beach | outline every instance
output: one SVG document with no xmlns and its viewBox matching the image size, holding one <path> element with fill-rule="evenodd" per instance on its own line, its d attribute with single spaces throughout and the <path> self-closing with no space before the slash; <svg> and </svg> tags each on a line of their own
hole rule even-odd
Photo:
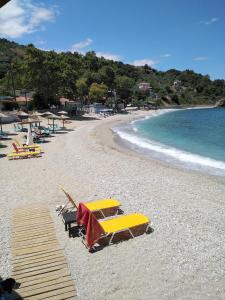
<svg viewBox="0 0 225 300">
<path fill-rule="evenodd" d="M 0 274 L 4 277 L 11 275 L 11 258 L 9 241 L 11 229 L 11 211 L 20 205 L 41 202 L 49 206 L 54 220 L 56 234 L 62 246 L 80 299 L 135 299 L 225 299 L 224 217 L 225 209 L 225 180 L 198 172 L 185 170 L 142 156 L 128 149 L 118 142 L 111 128 L 119 122 L 127 122 L 139 117 L 151 114 L 151 112 L 138 112 L 127 115 L 117 115 L 100 120 L 92 120 L 74 121 L 68 125 L 69 131 L 58 133 L 41 146 L 45 152 L 41 158 L 8 161 L 5 157 L 0 158 L 0 183 L 1 187 L 0 208 L 0 247 L 1 251 Z M 59 190 L 60 185 L 64 187 L 76 201 L 83 202 L 110 197 L 120 200 L 125 214 L 141 212 L 150 218 L 153 232 L 107 247 L 93 254 L 89 253 L 82 243 L 80 238 L 69 238 L 62 222 L 55 211 L 55 207 L 66 202 L 65 195 Z M 0 148 L 0 154 L 9 153 L 10 148 Z M 5 125 L 4 128 L 12 130 L 12 125 Z M 11 141 L 6 141 L 8 147 Z"/>
</svg>

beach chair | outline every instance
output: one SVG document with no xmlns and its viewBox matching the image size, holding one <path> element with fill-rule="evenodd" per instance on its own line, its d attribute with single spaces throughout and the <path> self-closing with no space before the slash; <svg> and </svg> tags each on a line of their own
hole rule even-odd
<svg viewBox="0 0 225 300">
<path fill-rule="evenodd" d="M 39 152 L 43 152 L 43 150 L 39 147 L 31 147 L 27 146 L 17 147 L 18 146 L 14 143 L 12 143 L 12 145 L 14 149 L 12 152 L 13 153 L 25 152 L 32 151 L 32 149 L 34 153 L 34 151 Z"/>
<path fill-rule="evenodd" d="M 125 240 L 147 233 L 150 227 L 150 222 L 149 218 L 144 215 L 139 213 L 135 213 L 127 215 L 119 216 L 115 218 L 111 218 L 106 220 L 98 220 L 91 211 L 86 211 L 86 215 L 84 215 L 80 218 L 77 219 L 78 225 L 82 225 L 85 227 L 86 233 L 83 237 L 84 245 L 90 250 L 95 250 L 95 244 L 97 243 L 101 246 L 105 246 Z"/>
<path fill-rule="evenodd" d="M 34 144 L 27 146 L 29 145 L 23 145 L 16 139 L 14 139 L 15 143 L 17 147 L 17 148 L 22 149 L 35 149 L 35 150 L 37 149 L 41 151 L 42 151 L 42 150 L 38 144 Z"/>
<path fill-rule="evenodd" d="M 121 203 L 117 200 L 113 199 L 109 198 L 111 199 L 102 199 L 90 202 L 84 203 L 83 204 L 84 206 L 94 214 L 97 219 L 105 218 L 110 216 L 114 216 L 118 214 L 121 210 L 120 209 Z M 65 231 L 69 231 L 69 235 L 70 237 L 70 233 L 71 225 L 72 223 L 76 223 L 77 219 L 77 211 L 79 207 L 80 204 L 75 201 L 65 190 L 64 188 L 61 188 L 68 200 L 66 204 L 63 206 L 58 215 L 62 215 L 62 218 L 65 225 Z M 73 205 L 71 206 L 73 207 L 68 207 L 69 204 Z"/>
<path fill-rule="evenodd" d="M 27 151 L 23 152 L 16 152 L 8 154 L 7 153 L 7 158 L 10 160 L 15 159 L 19 159 L 28 158 L 35 157 L 39 157 L 41 156 L 41 152 L 39 151 Z"/>
</svg>

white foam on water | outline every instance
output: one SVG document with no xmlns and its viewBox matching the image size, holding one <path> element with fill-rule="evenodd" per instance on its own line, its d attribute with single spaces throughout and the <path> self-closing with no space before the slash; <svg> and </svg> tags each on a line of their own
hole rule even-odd
<svg viewBox="0 0 225 300">
<path fill-rule="evenodd" d="M 167 162 L 169 157 L 169 160 L 178 161 L 186 164 L 187 165 L 194 165 L 198 165 L 200 169 L 204 168 L 207 172 L 211 168 L 225 171 L 225 163 L 208 157 L 205 157 L 178 149 L 160 143 L 135 135 L 135 131 L 132 135 L 132 131 L 127 132 L 125 128 L 113 128 L 113 131 L 122 139 L 136 146 L 139 148 L 159 153 L 162 159 L 165 158 Z"/>
<path fill-rule="evenodd" d="M 138 119 L 131 121 L 130 124 L 132 124 L 132 125 L 136 123 L 136 122 L 140 122 L 141 120 L 145 120 L 155 117 L 171 112 L 177 111 L 177 109 L 159 109 L 161 110 L 156 110 L 156 111 L 151 113 L 151 115 L 142 117 Z M 181 110 L 183 109 L 178 109 Z"/>
</svg>

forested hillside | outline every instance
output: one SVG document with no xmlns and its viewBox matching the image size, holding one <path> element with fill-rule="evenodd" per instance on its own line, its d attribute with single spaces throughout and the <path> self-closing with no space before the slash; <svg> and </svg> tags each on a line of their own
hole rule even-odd
<svg viewBox="0 0 225 300">
<path fill-rule="evenodd" d="M 33 45 L 23 46 L 5 39 L 0 39 L 0 93 L 5 95 L 12 93 L 9 86 L 7 74 L 10 66 L 14 76 L 15 86 L 16 90 L 23 89 L 35 91 L 35 102 L 36 106 L 42 107 L 52 103 L 56 103 L 61 96 L 73 99 L 79 98 L 83 103 L 87 103 L 95 101 L 102 101 L 109 105 L 114 101 L 113 93 L 108 91 L 115 91 L 117 96 L 117 101 L 141 106 L 156 102 L 161 105 L 175 105 L 210 104 L 214 103 L 219 99 L 225 96 L 225 84 L 224 80 L 210 80 L 209 76 L 205 76 L 196 73 L 190 70 L 180 71 L 172 69 L 165 72 L 159 71 L 148 66 L 139 67 L 97 57 L 95 52 L 89 52 L 84 55 L 68 52 L 57 53 L 53 51 L 45 51 L 37 49 Z M 145 82 L 150 84 L 150 89 L 143 91 L 138 88 L 139 82 Z"/>
</svg>

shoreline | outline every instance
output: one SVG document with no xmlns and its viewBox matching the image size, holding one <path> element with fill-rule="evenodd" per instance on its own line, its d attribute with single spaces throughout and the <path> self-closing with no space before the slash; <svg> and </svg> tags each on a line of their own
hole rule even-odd
<svg viewBox="0 0 225 300">
<path fill-rule="evenodd" d="M 178 170 L 182 172 L 194 174 L 198 174 L 220 182 L 225 183 L 225 177 L 221 175 L 212 174 L 208 172 L 201 171 L 200 169 L 194 169 L 182 166 L 182 164 L 178 165 L 171 162 L 167 162 L 166 160 L 153 157 L 147 153 L 141 152 L 141 148 L 136 150 L 131 147 L 132 144 L 119 136 L 118 134 L 114 132 L 112 128 L 116 126 L 129 123 L 140 120 L 146 117 L 152 117 L 156 111 L 151 111 L 151 114 L 142 112 L 138 114 L 128 116 L 124 115 L 121 116 L 108 121 L 108 122 L 97 125 L 95 129 L 95 134 L 98 138 L 101 145 L 107 146 L 112 149 L 119 152 L 129 156 L 138 157 L 139 159 L 143 159 L 152 163 L 158 164 L 167 168 L 172 168 L 170 169 Z"/>
</svg>

